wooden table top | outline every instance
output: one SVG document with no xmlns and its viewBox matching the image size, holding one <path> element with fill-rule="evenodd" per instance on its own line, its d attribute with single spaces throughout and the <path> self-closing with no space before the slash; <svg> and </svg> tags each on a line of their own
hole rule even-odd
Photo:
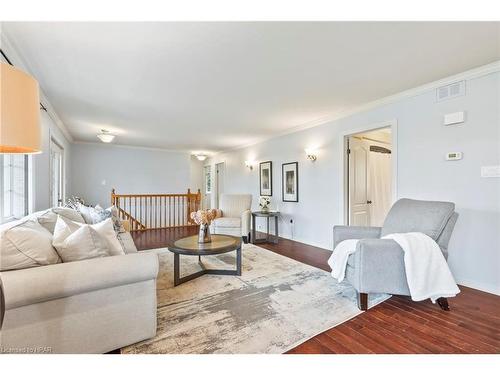
<svg viewBox="0 0 500 375">
<path fill-rule="evenodd" d="M 224 253 L 238 249 L 241 245 L 242 241 L 240 237 L 236 237 L 227 235 L 221 235 L 213 234 L 211 237 L 212 241 L 208 243 L 198 243 L 198 235 L 191 236 L 182 238 L 174 242 L 174 245 L 169 247 L 170 252 L 188 255 L 212 255 Z"/>
</svg>

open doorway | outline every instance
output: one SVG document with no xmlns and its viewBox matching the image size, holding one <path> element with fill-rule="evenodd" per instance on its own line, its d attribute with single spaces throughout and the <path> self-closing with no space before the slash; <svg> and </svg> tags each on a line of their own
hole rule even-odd
<svg viewBox="0 0 500 375">
<path fill-rule="evenodd" d="M 386 127 L 346 136 L 346 143 L 347 159 L 346 168 L 347 186 L 346 213 L 348 225 L 359 226 L 381 226 L 391 206 L 393 194 L 392 188 L 393 182 L 393 147 L 391 127 Z"/>
</svg>

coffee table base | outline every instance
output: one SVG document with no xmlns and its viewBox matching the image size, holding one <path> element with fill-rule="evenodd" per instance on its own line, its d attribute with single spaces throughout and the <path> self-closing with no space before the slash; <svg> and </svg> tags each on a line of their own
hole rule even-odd
<svg viewBox="0 0 500 375">
<path fill-rule="evenodd" d="M 180 253 L 174 253 L 174 286 L 177 286 L 181 284 L 199 277 L 207 274 L 216 275 L 224 275 L 241 276 L 241 246 L 236 251 L 236 270 L 216 269 L 207 269 L 201 261 L 201 257 L 202 256 L 198 255 L 198 262 L 202 269 L 202 270 L 186 276 L 180 277 Z"/>
</svg>

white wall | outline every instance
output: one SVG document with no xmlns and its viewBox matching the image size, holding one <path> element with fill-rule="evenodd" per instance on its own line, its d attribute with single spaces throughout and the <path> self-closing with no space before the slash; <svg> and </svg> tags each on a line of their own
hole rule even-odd
<svg viewBox="0 0 500 375">
<path fill-rule="evenodd" d="M 257 209 L 259 190 L 258 167 L 251 171 L 244 166 L 244 160 L 273 161 L 273 189 L 272 206 L 283 212 L 283 220 L 280 225 L 283 236 L 292 238 L 290 218 L 294 220 L 294 240 L 332 249 L 332 225 L 343 223 L 340 190 L 343 167 L 340 161 L 342 133 L 372 124 L 382 123 L 391 120 L 397 120 L 397 178 L 398 196 L 420 199 L 454 201 L 460 216 L 450 243 L 449 265 L 459 283 L 480 289 L 500 293 L 500 178 L 480 178 L 481 165 L 500 165 L 500 123 L 499 106 L 500 76 L 498 72 L 467 80 L 467 96 L 436 103 L 434 89 L 316 127 L 269 140 L 250 147 L 216 155 L 209 161 L 212 165 L 223 160 L 226 164 L 225 191 L 229 193 L 253 193 L 253 208 Z M 281 201 L 281 163 L 299 161 L 299 203 L 286 203 Z M 467 112 L 466 124 L 446 127 L 442 125 L 443 114 L 463 110 Z M 305 158 L 304 148 L 311 146 L 319 147 L 318 161 L 312 163 Z M 464 158 L 460 161 L 444 161 L 444 154 L 450 151 L 462 151 Z"/>
<path fill-rule="evenodd" d="M 131 147 L 118 146 L 110 144 L 96 144 L 74 143 L 72 150 L 72 176 L 71 193 L 84 199 L 89 204 L 109 205 L 111 188 L 115 188 L 118 194 L 161 193 L 185 193 L 189 187 L 193 192 L 201 187 L 202 163 L 192 160 L 192 156 L 186 152 L 174 152 L 161 150 Z"/>
</svg>

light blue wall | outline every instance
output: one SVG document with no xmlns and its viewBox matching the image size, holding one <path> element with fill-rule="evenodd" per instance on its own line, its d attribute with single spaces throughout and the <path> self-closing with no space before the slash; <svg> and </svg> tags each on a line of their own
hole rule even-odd
<svg viewBox="0 0 500 375">
<path fill-rule="evenodd" d="M 454 201 L 460 217 L 451 241 L 449 263 L 458 283 L 481 289 L 500 293 L 500 178 L 480 178 L 480 166 L 500 164 L 500 104 L 500 73 L 494 73 L 477 78 L 467 80 L 466 96 L 436 103 L 435 89 L 317 127 L 280 137 L 243 149 L 216 155 L 209 163 L 226 161 L 225 192 L 251 192 L 254 197 L 254 208 L 257 208 L 259 189 L 258 167 L 251 171 L 244 167 L 244 160 L 273 161 L 273 189 L 272 206 L 283 212 L 282 232 L 286 238 L 292 235 L 289 219 L 293 217 L 295 223 L 293 237 L 299 241 L 332 249 L 332 226 L 341 223 L 340 190 L 343 169 L 339 161 L 342 133 L 365 126 L 397 119 L 398 129 L 398 165 L 397 172 L 398 196 L 420 199 Z M 299 161 L 299 203 L 281 203 L 281 163 Z M 465 124 L 444 127 L 443 114 L 466 110 L 467 116 Z M 314 164 L 306 160 L 304 149 L 312 145 L 320 147 L 318 159 Z M 463 159 L 459 161 L 445 161 L 445 153 L 452 151 L 463 151 Z"/>
<path fill-rule="evenodd" d="M 71 194 L 84 198 L 86 202 L 93 205 L 100 204 L 105 206 L 109 205 L 111 188 L 115 188 L 117 193 L 125 194 L 186 193 L 188 188 L 194 190 L 198 189 L 202 174 L 202 164 L 193 160 L 190 154 L 186 152 L 177 152 L 131 147 L 126 147 L 107 144 L 92 144 L 74 143 L 72 147 L 72 177 Z"/>
</svg>

